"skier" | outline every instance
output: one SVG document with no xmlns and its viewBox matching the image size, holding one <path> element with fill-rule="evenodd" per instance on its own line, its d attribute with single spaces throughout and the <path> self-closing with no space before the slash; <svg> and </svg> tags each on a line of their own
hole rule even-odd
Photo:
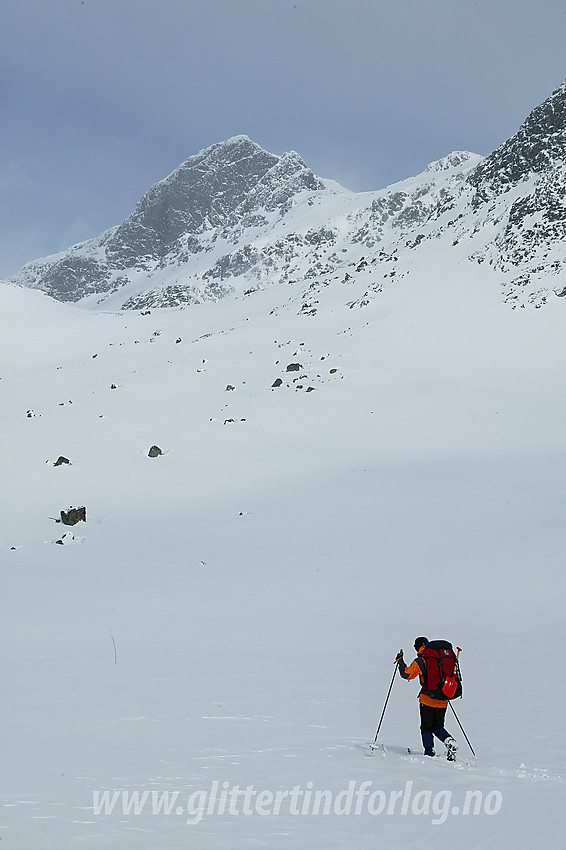
<svg viewBox="0 0 566 850">
<path fill-rule="evenodd" d="M 457 750 L 457 745 L 454 739 L 444 727 L 447 700 L 434 699 L 425 692 L 426 664 L 425 659 L 420 657 L 429 642 L 427 637 L 416 637 L 414 647 L 417 653 L 417 658 L 407 667 L 403 659 L 403 650 L 399 652 L 395 660 L 401 677 L 407 680 L 411 680 L 419 676 L 422 688 L 419 695 L 420 711 L 420 727 L 425 756 L 435 757 L 433 735 L 445 744 L 447 751 L 447 759 L 453 761 Z"/>
</svg>

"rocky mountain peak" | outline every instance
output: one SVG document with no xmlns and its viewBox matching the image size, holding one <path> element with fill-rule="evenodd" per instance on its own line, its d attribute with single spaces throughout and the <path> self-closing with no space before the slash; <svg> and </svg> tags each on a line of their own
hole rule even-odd
<svg viewBox="0 0 566 850">
<path fill-rule="evenodd" d="M 566 157 L 566 80 L 541 104 L 532 111 L 515 134 L 478 165 L 469 179 L 470 183 L 488 195 L 503 192 L 532 174 L 542 174 L 558 162 L 563 162 Z"/>
<path fill-rule="evenodd" d="M 452 169 L 461 169 L 467 166 L 472 167 L 478 163 L 482 158 L 477 154 L 467 151 L 454 151 L 440 159 L 429 163 L 425 170 L 425 173 L 431 173 L 445 171 Z"/>
<path fill-rule="evenodd" d="M 132 214 L 112 233 L 105 246 L 108 257 L 115 263 L 129 265 L 144 257 L 155 260 L 167 254 L 179 238 L 198 235 L 208 229 L 225 225 L 231 213 L 238 207 L 270 169 L 279 162 L 279 157 L 266 151 L 246 136 L 240 135 L 211 146 L 190 157 L 166 178 L 156 184 L 141 198 Z"/>
<path fill-rule="evenodd" d="M 513 304 L 534 303 L 537 307 L 546 302 L 549 292 L 565 295 L 564 276 L 566 268 L 563 246 L 566 237 L 566 81 L 532 111 L 515 134 L 478 165 L 469 176 L 467 181 L 473 190 L 472 207 L 479 216 L 475 229 L 486 219 L 497 223 L 499 232 L 494 239 L 472 255 L 480 262 L 487 261 L 502 274 L 505 300 Z"/>
<path fill-rule="evenodd" d="M 293 199 L 300 191 L 320 191 L 325 189 L 325 184 L 308 167 L 298 153 L 291 151 L 280 157 L 247 194 L 242 203 L 233 211 L 230 221 L 230 225 L 248 226 L 265 222 L 264 213 L 278 210 L 280 216 L 284 215 L 290 208 Z"/>
</svg>

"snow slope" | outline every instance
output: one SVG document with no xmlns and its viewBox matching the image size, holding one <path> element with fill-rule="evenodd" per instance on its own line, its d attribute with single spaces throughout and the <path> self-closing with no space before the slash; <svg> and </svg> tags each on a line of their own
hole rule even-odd
<svg viewBox="0 0 566 850">
<path fill-rule="evenodd" d="M 429 240 L 400 286 L 384 276 L 396 261 L 377 268 L 352 255 L 352 275 L 331 274 L 178 310 L 119 313 L 89 312 L 17 286 L 0 285 L 0 374 L 3 483 L 0 513 L 4 690 L 0 838 L 12 850 L 168 848 L 356 850 L 446 844 L 457 850 L 561 848 L 566 750 L 563 716 L 565 686 L 556 668 L 563 624 L 565 423 L 563 298 L 549 310 L 511 310 L 498 303 L 493 269 L 468 263 L 464 247 L 447 254 Z M 455 707 L 478 757 L 475 761 L 451 715 L 446 722 L 461 747 L 457 764 L 420 757 L 416 684 L 395 680 L 380 738 L 388 750 L 368 755 L 400 646 L 410 658 L 415 635 L 449 639 L 463 648 L 464 697 Z M 169 814 L 142 811 L 95 813 L 93 793 L 179 792 Z M 52 521 L 63 508 L 87 507 L 87 521 L 69 529 Z M 314 814 L 311 800 L 325 790 L 334 795 L 332 812 Z M 236 786 L 254 790 L 234 799 L 234 814 L 220 800 Z M 478 791 L 481 811 L 463 815 L 466 793 Z M 268 796 L 287 791 L 276 814 Z M 153 443 L 165 454 L 148 458 Z M 72 464 L 53 467 L 60 454 Z"/>
</svg>

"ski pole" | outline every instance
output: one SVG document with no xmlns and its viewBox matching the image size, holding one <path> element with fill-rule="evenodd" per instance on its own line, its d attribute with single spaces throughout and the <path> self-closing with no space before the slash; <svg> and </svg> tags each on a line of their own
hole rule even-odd
<svg viewBox="0 0 566 850">
<path fill-rule="evenodd" d="M 394 681 L 397 670 L 396 666 L 393 675 L 389 688 L 385 702 L 376 733 L 373 744 L 375 745 L 378 736 L 380 731 L 385 712 L 390 695 Z M 402 652 L 400 649 L 400 653 Z"/>
<path fill-rule="evenodd" d="M 467 742 L 474 757 L 476 759 L 476 755 L 470 742 L 454 709 L 450 701 L 449 704 L 455 717 L 462 732 Z"/>
</svg>

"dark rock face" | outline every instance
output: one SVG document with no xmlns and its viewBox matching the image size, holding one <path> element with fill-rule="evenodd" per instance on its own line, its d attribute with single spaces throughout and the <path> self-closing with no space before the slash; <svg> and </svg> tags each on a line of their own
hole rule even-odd
<svg viewBox="0 0 566 850">
<path fill-rule="evenodd" d="M 164 453 L 162 451 L 158 446 L 154 445 L 150 448 L 150 449 L 148 453 L 148 457 L 153 458 L 160 456 Z"/>
<path fill-rule="evenodd" d="M 303 160 L 296 152 L 292 151 L 279 158 L 262 177 L 246 196 L 237 210 L 237 215 L 232 215 L 229 222 L 232 225 L 252 226 L 258 223 L 258 217 L 259 211 L 264 210 L 270 212 L 278 209 L 281 215 L 285 214 L 291 206 L 291 201 L 295 194 L 306 189 L 312 191 L 319 191 L 325 188 L 323 182 L 308 168 Z"/>
<path fill-rule="evenodd" d="M 566 268 L 566 261 L 561 247 L 566 239 L 566 81 L 545 101 L 532 111 L 515 135 L 497 149 L 477 166 L 467 180 L 476 191 L 471 203 L 475 210 L 481 212 L 482 208 L 492 209 L 491 217 L 502 219 L 502 226 L 492 245 L 477 255 L 479 260 L 488 259 L 489 263 L 511 276 L 506 288 L 505 300 L 512 302 L 527 301 L 539 307 L 547 300 L 549 285 L 554 276 L 562 276 Z M 558 279 L 555 293 L 563 285 Z"/>
<path fill-rule="evenodd" d="M 72 301 L 91 293 L 99 291 L 104 288 L 110 279 L 110 271 L 100 262 L 94 258 L 67 256 L 53 264 L 46 267 L 42 275 L 42 284 L 41 288 L 49 294 L 57 293 L 58 300 L 67 301 Z"/>
<path fill-rule="evenodd" d="M 80 521 L 86 522 L 86 509 L 84 506 L 77 508 L 70 508 L 67 512 L 63 511 L 60 511 L 60 522 L 68 526 L 72 526 L 76 524 Z"/>
<path fill-rule="evenodd" d="M 67 458 L 63 456 L 59 456 L 57 460 L 52 464 L 56 467 L 63 465 L 65 465 L 70 464 L 70 460 Z"/>
<path fill-rule="evenodd" d="M 270 169 L 278 163 L 280 158 L 267 152 L 246 137 L 236 137 L 226 142 L 215 145 L 190 158 L 164 180 L 154 185 L 138 203 L 132 215 L 112 233 L 105 244 L 108 260 L 117 267 L 123 268 L 162 258 L 183 238 L 185 249 L 190 252 L 200 251 L 200 243 L 194 237 L 208 229 L 221 227 L 227 223 L 230 215 L 243 201 Z"/>
<path fill-rule="evenodd" d="M 550 95 L 550 97 L 532 111 L 515 135 L 503 144 L 477 166 L 468 181 L 485 196 L 507 191 L 510 187 L 534 173 L 541 174 L 566 159 L 566 81 Z"/>
</svg>

